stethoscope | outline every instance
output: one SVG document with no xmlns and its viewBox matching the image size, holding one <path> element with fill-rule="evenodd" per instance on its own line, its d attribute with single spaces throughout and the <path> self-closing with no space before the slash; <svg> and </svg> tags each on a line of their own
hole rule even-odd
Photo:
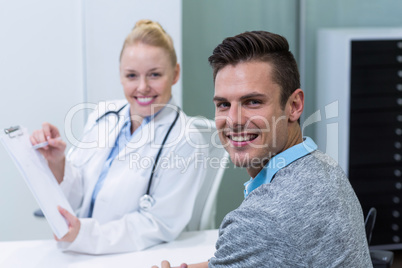
<svg viewBox="0 0 402 268">
<path fill-rule="evenodd" d="M 142 196 L 140 197 L 139 201 L 139 205 L 141 209 L 146 211 L 147 210 L 153 206 L 155 202 L 154 198 L 151 196 L 150 191 L 151 188 L 154 175 L 158 162 L 164 146 L 170 133 L 177 121 L 179 117 L 180 113 L 180 109 L 178 106 L 176 111 L 177 113 L 175 118 L 171 124 L 163 140 L 155 159 L 150 176 L 147 187 L 146 193 Z M 104 114 L 97 119 L 96 122 L 97 124 L 103 118 L 105 118 L 109 115 L 114 115 L 118 117 L 117 125 L 120 118 L 119 113 L 128 105 L 126 104 L 123 106 L 118 110 L 116 111 L 109 111 Z"/>
<path fill-rule="evenodd" d="M 179 117 L 180 113 L 180 108 L 176 106 L 176 111 L 177 113 L 175 118 L 171 124 L 163 140 L 158 152 L 154 163 L 152 169 L 148 183 L 146 193 L 140 197 L 139 201 L 139 205 L 142 210 L 147 210 L 153 206 L 155 202 L 154 198 L 151 196 L 150 191 L 155 171 L 160 157 L 164 146 L 170 133 L 177 121 Z M 100 120 L 105 119 L 108 115 L 113 115 L 117 116 L 116 128 L 119 123 L 120 118 L 119 113 L 129 104 L 125 104 L 119 109 L 115 111 L 108 111 L 95 120 L 95 124 L 91 128 L 98 124 Z M 75 149 L 71 149 L 67 156 L 68 159 L 71 159 L 74 153 Z M 87 160 L 80 161 L 80 166 L 85 165 L 90 159 L 85 159 Z"/>
<path fill-rule="evenodd" d="M 106 113 L 102 115 L 97 119 L 96 118 L 96 123 L 99 123 L 100 120 L 104 118 L 106 118 L 106 116 L 111 115 L 111 114 L 116 116 L 118 120 L 116 125 L 117 125 L 120 119 L 119 113 L 129 104 L 127 102 L 126 104 L 122 106 L 119 110 L 115 111 L 111 110 L 112 111 L 107 111 Z"/>
</svg>

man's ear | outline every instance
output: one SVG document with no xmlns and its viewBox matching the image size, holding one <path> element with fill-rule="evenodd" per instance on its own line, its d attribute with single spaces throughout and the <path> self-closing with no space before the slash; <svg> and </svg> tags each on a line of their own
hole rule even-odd
<svg viewBox="0 0 402 268">
<path fill-rule="evenodd" d="M 297 121 L 300 117 L 303 111 L 304 107 L 304 92 L 300 89 L 296 89 L 289 98 L 288 100 L 289 110 L 289 121 L 293 122 Z"/>
</svg>

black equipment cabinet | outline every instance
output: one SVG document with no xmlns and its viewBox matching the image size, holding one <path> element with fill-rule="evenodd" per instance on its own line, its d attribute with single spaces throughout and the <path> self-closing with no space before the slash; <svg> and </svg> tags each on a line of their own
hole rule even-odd
<svg viewBox="0 0 402 268">
<path fill-rule="evenodd" d="M 402 243 L 402 35 L 401 39 L 389 40 L 367 40 L 351 41 L 350 96 L 350 124 L 349 129 L 350 133 L 349 146 L 349 179 L 361 203 L 365 215 L 371 207 L 375 207 L 378 213 L 375 230 L 372 237 L 372 245 Z"/>
<path fill-rule="evenodd" d="M 364 217 L 368 214 L 369 209 L 373 207 L 377 210 L 376 223 L 372 235 L 371 246 L 380 249 L 402 249 L 402 28 L 328 28 L 318 30 L 317 49 L 317 73 L 316 102 L 322 119 L 316 125 L 316 138 L 319 149 L 333 157 L 340 165 L 346 173 L 363 209 Z M 330 105 L 338 107 L 328 120 L 327 109 Z"/>
</svg>

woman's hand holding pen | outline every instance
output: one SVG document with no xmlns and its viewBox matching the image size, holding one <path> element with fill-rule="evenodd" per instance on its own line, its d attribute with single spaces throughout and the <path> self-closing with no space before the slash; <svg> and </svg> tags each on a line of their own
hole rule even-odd
<svg viewBox="0 0 402 268">
<path fill-rule="evenodd" d="M 66 148 L 66 143 L 60 139 L 60 134 L 58 129 L 54 126 L 49 123 L 42 123 L 42 129 L 34 131 L 31 136 L 30 140 L 33 146 L 46 142 L 49 143 L 45 146 L 37 149 L 45 158 L 48 162 L 49 166 L 53 173 L 59 183 L 63 180 L 64 175 L 65 157 L 64 152 Z"/>
<path fill-rule="evenodd" d="M 37 149 L 46 159 L 48 161 L 54 163 L 61 162 L 59 161 L 64 160 L 64 152 L 66 147 L 66 143 L 60 139 L 59 140 L 60 135 L 59 130 L 54 126 L 48 123 L 42 123 L 42 129 L 38 130 L 35 130 L 32 134 L 30 138 L 32 145 L 36 145 L 47 141 L 49 144 L 41 148 Z"/>
</svg>

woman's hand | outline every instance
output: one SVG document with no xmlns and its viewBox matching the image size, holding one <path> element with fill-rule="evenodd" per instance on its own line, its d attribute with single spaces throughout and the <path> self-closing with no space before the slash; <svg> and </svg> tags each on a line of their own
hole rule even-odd
<svg viewBox="0 0 402 268">
<path fill-rule="evenodd" d="M 60 135 L 59 130 L 54 126 L 48 123 L 42 123 L 42 129 L 38 130 L 35 130 L 32 134 L 30 138 L 32 145 L 35 145 L 46 141 L 50 144 L 37 150 L 46 158 L 46 160 L 50 163 L 54 164 L 58 164 L 64 161 L 65 155 L 64 157 L 64 152 L 66 147 L 66 143 L 60 139 L 59 140 Z"/>
<path fill-rule="evenodd" d="M 64 238 L 59 239 L 55 236 L 54 236 L 56 241 L 71 242 L 73 242 L 76 238 L 79 232 L 80 228 L 80 220 L 76 217 L 63 208 L 62 207 L 58 207 L 58 209 L 61 215 L 67 220 L 69 229 L 68 233 L 63 237 Z"/>
<path fill-rule="evenodd" d="M 60 139 L 60 134 L 58 129 L 54 126 L 48 123 L 42 123 L 42 129 L 34 131 L 30 138 L 32 145 L 35 145 L 46 141 L 50 144 L 42 148 L 37 149 L 45 158 L 48 162 L 49 167 L 57 180 L 60 184 L 63 180 L 64 176 L 65 160 L 65 156 L 64 152 L 66 148 L 66 143 Z"/>
</svg>

